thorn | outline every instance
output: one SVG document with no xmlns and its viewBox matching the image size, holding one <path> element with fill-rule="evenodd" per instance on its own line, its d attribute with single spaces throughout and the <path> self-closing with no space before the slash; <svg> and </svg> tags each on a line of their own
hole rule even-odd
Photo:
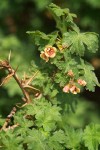
<svg viewBox="0 0 100 150">
<path fill-rule="evenodd" d="M 0 85 L 1 86 L 5 84 L 11 79 L 14 74 L 15 73 L 10 73 L 12 74 L 9 74 L 5 77 Z"/>
<path fill-rule="evenodd" d="M 14 73 L 16 73 L 19 67 L 19 65 L 18 65 L 15 70 Z"/>
<path fill-rule="evenodd" d="M 8 56 L 8 62 L 10 62 L 11 58 L 11 49 Z"/>
<path fill-rule="evenodd" d="M 39 71 L 37 71 L 26 83 L 26 85 L 29 85 L 37 74 L 38 74 Z"/>
<path fill-rule="evenodd" d="M 26 78 L 26 73 L 24 71 L 24 76 L 23 77 L 25 82 Z"/>
<path fill-rule="evenodd" d="M 20 106 L 21 105 L 18 105 L 22 103 L 18 103 L 17 102 L 16 107 L 21 108 L 26 106 L 27 105 L 29 104 L 27 103 L 26 103 Z"/>
</svg>

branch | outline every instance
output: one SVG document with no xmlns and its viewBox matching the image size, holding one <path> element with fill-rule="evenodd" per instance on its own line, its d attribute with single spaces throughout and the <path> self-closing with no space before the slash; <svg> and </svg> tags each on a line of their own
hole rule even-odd
<svg viewBox="0 0 100 150">
<path fill-rule="evenodd" d="M 21 81 L 16 73 L 17 68 L 15 71 L 13 68 L 12 68 L 8 61 L 4 60 L 6 61 L 0 61 L 0 68 L 5 69 L 9 72 L 9 75 L 7 76 L 11 75 L 16 81 L 22 91 L 22 92 L 24 96 L 23 100 L 27 103 L 30 103 L 31 102 L 30 97 L 28 93 L 24 88 L 21 82 Z"/>
</svg>

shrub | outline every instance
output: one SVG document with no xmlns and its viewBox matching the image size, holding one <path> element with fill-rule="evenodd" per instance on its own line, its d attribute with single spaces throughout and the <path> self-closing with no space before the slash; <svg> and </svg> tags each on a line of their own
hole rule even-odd
<svg viewBox="0 0 100 150">
<path fill-rule="evenodd" d="M 6 119 L 0 119 L 1 128 L 0 135 L 0 149 L 5 150 L 70 150 L 80 150 L 84 149 L 93 150 L 97 150 L 100 143 L 100 124 L 91 124 L 86 126 L 85 129 L 79 128 L 77 129 L 72 126 L 66 121 L 63 119 L 69 114 L 68 110 L 75 111 L 75 107 L 74 106 L 78 98 L 79 93 L 85 88 L 90 91 L 95 92 L 95 85 L 99 86 L 98 80 L 95 75 L 93 66 L 88 62 L 84 59 L 84 55 L 91 53 L 95 53 L 98 49 L 98 34 L 90 32 L 81 33 L 79 27 L 75 24 L 74 19 L 77 15 L 70 13 L 69 9 L 62 9 L 54 4 L 50 4 L 48 8 L 55 19 L 56 23 L 57 30 L 49 34 L 44 33 L 39 31 L 27 31 L 28 34 L 33 37 L 34 42 L 37 47 L 38 51 L 38 57 L 37 62 L 33 62 L 30 68 L 30 71 L 25 73 L 21 80 L 17 74 L 17 69 L 14 69 L 10 63 L 11 52 L 9 55 L 8 60 L 0 60 L 0 69 L 8 72 L 7 76 L 2 81 L 1 85 L 6 84 L 13 77 L 18 85 L 22 92 L 24 97 L 22 98 L 23 102 L 21 105 L 15 103 L 15 105 Z"/>
</svg>

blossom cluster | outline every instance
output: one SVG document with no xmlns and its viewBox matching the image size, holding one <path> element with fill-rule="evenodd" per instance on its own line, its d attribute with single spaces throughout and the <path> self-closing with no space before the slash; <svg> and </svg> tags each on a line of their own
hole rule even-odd
<svg viewBox="0 0 100 150">
<path fill-rule="evenodd" d="M 64 86 L 63 91 L 63 92 L 67 93 L 72 92 L 70 93 L 74 94 L 80 93 L 80 88 L 79 88 L 76 86 L 74 81 L 72 80 L 74 79 L 70 80 L 70 82 Z M 81 86 L 86 86 L 87 82 L 86 84 L 86 81 L 80 78 L 75 82 L 77 83 Z M 74 77 L 74 74 L 72 70 L 69 70 L 67 74 L 69 76 L 72 78 Z"/>
<path fill-rule="evenodd" d="M 56 51 L 57 51 L 56 47 L 53 47 L 49 45 L 47 45 L 44 50 L 45 51 L 41 51 L 40 57 L 47 62 L 49 61 L 49 58 L 54 58 L 56 55 Z"/>
<path fill-rule="evenodd" d="M 74 94 L 80 93 L 80 90 L 76 85 L 69 83 L 68 84 L 64 86 L 63 91 L 63 92 L 68 93 L 70 92 Z"/>
</svg>

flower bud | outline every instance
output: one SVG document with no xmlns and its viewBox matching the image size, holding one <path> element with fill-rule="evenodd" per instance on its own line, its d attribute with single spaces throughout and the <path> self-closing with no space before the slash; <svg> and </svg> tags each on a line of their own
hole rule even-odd
<svg viewBox="0 0 100 150">
<path fill-rule="evenodd" d="M 71 70 L 69 70 L 67 74 L 68 76 L 73 77 L 74 75 L 73 71 Z"/>
<path fill-rule="evenodd" d="M 86 84 L 87 84 L 85 80 L 79 79 L 77 80 L 78 84 L 80 84 L 82 86 L 86 86 Z"/>
</svg>

